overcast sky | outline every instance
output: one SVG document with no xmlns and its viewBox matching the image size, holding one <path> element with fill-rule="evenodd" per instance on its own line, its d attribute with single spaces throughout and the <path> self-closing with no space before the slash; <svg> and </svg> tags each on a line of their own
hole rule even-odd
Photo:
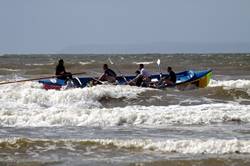
<svg viewBox="0 0 250 166">
<path fill-rule="evenodd" d="M 63 51 L 68 52 L 80 51 L 84 53 L 104 50 L 108 52 L 114 50 L 118 52 L 125 49 L 129 52 L 129 49 L 144 52 L 158 52 L 182 52 L 211 52 L 222 51 L 226 52 L 235 51 L 250 52 L 250 0 L 0 0 L 0 53 L 58 53 Z M 200 45 L 202 49 L 196 49 Z"/>
</svg>

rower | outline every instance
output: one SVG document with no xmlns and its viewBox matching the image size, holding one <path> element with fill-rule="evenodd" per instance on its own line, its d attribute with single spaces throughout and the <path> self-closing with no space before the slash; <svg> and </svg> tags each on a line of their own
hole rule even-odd
<svg viewBox="0 0 250 166">
<path fill-rule="evenodd" d="M 145 71 L 144 64 L 140 64 L 139 67 L 140 74 L 145 78 L 148 79 L 150 76 L 149 72 L 146 70 Z"/>
<path fill-rule="evenodd" d="M 169 85 L 174 86 L 176 82 L 176 75 L 174 71 L 173 71 L 171 67 L 168 67 L 168 70 L 169 76 L 167 80 L 168 80 L 167 83 Z"/>
<path fill-rule="evenodd" d="M 149 73 L 144 67 L 144 64 L 139 64 L 139 69 L 136 74 L 137 74 L 135 78 L 129 82 L 129 85 L 133 85 L 146 87 L 148 86 L 151 79 L 150 78 L 151 75 Z"/>
<path fill-rule="evenodd" d="M 135 73 L 136 74 L 134 79 L 130 80 L 127 84 L 133 86 L 139 86 L 137 87 L 141 86 L 142 81 L 142 77 L 138 76 L 140 75 L 140 71 L 138 70 L 136 70 Z"/>
<path fill-rule="evenodd" d="M 65 80 L 72 79 L 72 74 L 70 72 L 66 72 L 64 65 L 64 63 L 63 59 L 60 59 L 58 62 L 58 64 L 56 68 L 56 73 L 55 73 L 57 77 L 57 79 Z"/>
<path fill-rule="evenodd" d="M 56 74 L 55 72 L 57 79 L 64 80 L 64 82 L 66 85 L 66 89 L 69 88 L 76 88 L 83 87 L 82 83 L 81 82 L 78 77 L 73 78 L 72 75 L 72 73 L 68 72 L 67 73 L 64 66 L 64 62 L 63 59 L 60 59 L 58 62 L 58 64 L 56 68 Z"/>
<path fill-rule="evenodd" d="M 115 72 L 111 69 L 109 68 L 107 64 L 104 64 L 103 67 L 104 72 L 103 75 L 100 76 L 98 80 L 103 81 L 108 81 L 110 83 L 114 83 L 116 82 L 116 78 L 117 76 Z"/>
<path fill-rule="evenodd" d="M 176 75 L 174 71 L 173 71 L 171 67 L 168 67 L 167 69 L 169 74 L 168 77 L 163 78 L 163 81 L 162 81 L 165 86 L 175 86 L 176 80 Z"/>
</svg>

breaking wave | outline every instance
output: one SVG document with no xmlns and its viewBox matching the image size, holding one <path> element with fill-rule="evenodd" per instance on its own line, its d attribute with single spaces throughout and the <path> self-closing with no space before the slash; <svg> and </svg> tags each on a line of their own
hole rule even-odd
<svg viewBox="0 0 250 166">
<path fill-rule="evenodd" d="M 250 96 L 250 80 L 245 80 L 239 79 L 237 80 L 226 80 L 222 81 L 218 80 L 211 80 L 210 85 L 209 83 L 209 87 L 223 87 L 224 90 L 234 90 L 243 92 L 247 93 L 248 96 Z M 238 92 L 234 92 L 237 93 L 236 96 L 240 96 L 238 94 Z M 242 95 L 244 96 L 244 94 Z M 244 98 L 246 97 L 242 97 Z"/>
<path fill-rule="evenodd" d="M 80 88 L 72 89 L 61 91 L 51 90 L 47 91 L 42 89 L 42 85 L 34 82 L 27 82 L 18 84 L 2 85 L 0 89 L 0 114 L 4 116 L 0 118 L 4 121 L 0 122 L 2 126 L 33 126 L 76 125 L 87 124 L 89 120 L 90 122 L 94 121 L 96 115 L 92 114 L 91 109 L 95 108 L 99 111 L 102 106 L 100 100 L 105 97 L 119 99 L 126 98 L 136 98 L 138 94 L 145 91 L 146 89 L 134 87 L 126 86 L 111 86 L 107 85 L 103 86 L 97 86 L 89 88 L 85 88 L 81 89 Z M 90 116 L 87 114 L 91 114 Z"/>
<path fill-rule="evenodd" d="M 203 125 L 215 123 L 239 122 L 246 123 L 250 123 L 250 105 L 240 104 L 236 102 L 228 103 L 217 103 L 194 105 L 190 105 L 186 106 L 177 104 L 173 105 L 159 106 L 141 106 L 138 99 L 138 95 L 144 92 L 153 91 L 157 91 L 157 90 L 142 88 L 127 86 L 116 86 L 106 85 L 80 89 L 80 88 L 64 90 L 63 91 L 49 90 L 47 91 L 42 89 L 42 85 L 35 82 L 26 82 L 28 83 L 3 85 L 0 88 L 0 126 L 9 127 L 35 127 L 68 126 L 97 126 L 104 127 L 129 125 L 136 126 L 161 126 L 181 124 L 198 124 Z M 122 107 L 113 106 L 112 108 L 103 108 L 101 101 L 106 98 L 119 100 L 123 101 L 128 99 L 133 100 L 138 100 L 133 106 L 129 105 Z M 209 86 L 212 86 L 219 83 L 213 83 Z"/>
<path fill-rule="evenodd" d="M 46 107 L 61 106 L 65 106 L 69 107 L 75 106 L 84 108 L 101 107 L 101 105 L 98 101 L 104 97 L 117 98 L 135 98 L 139 94 L 147 90 L 148 89 L 135 87 L 125 86 L 120 86 L 104 85 L 87 88 L 78 88 L 59 91 L 54 90 L 50 90 L 46 91 L 47 90 L 42 89 L 42 85 L 34 82 L 26 82 L 28 83 L 21 84 L 3 85 L 0 89 L 0 94 L 2 94 L 0 97 L 0 102 L 5 103 L 10 103 L 10 104 L 14 102 L 17 106 L 21 106 L 20 104 L 28 104 L 32 105 L 36 104 L 38 106 Z"/>
<path fill-rule="evenodd" d="M 186 139 L 180 140 L 170 139 L 162 140 L 140 139 L 121 140 L 119 139 L 61 139 L 57 140 L 41 139 L 12 138 L 11 138 L 6 139 L 0 139 L 0 146 L 2 151 L 6 151 L 10 152 L 14 151 L 16 152 L 20 151 L 23 153 L 28 152 L 37 153 L 41 152 L 51 151 L 59 149 L 63 149 L 73 151 L 86 151 L 86 149 L 89 151 L 93 151 L 99 148 L 103 149 L 112 150 L 117 149 L 124 150 L 128 149 L 131 151 L 156 151 L 166 153 L 172 153 L 195 154 L 217 154 L 240 153 L 250 153 L 250 140 L 229 139 L 231 140 L 221 139 L 215 139 L 211 138 L 205 139 Z"/>
<path fill-rule="evenodd" d="M 178 105 L 162 106 L 133 106 L 109 108 L 85 108 L 85 106 L 80 106 L 80 104 L 75 104 L 71 104 L 50 106 L 50 107 L 39 106 L 35 104 L 24 105 L 16 104 L 14 107 L 13 104 L 7 104 L 0 109 L 0 126 L 15 127 L 40 127 L 63 126 L 96 126 L 101 127 L 124 126 L 131 125 L 135 126 L 152 127 L 181 124 L 196 124 L 203 125 L 215 123 L 225 123 L 229 122 L 246 123 L 250 122 L 250 105 L 228 104 L 207 104 L 192 106 L 182 106 Z M 42 104 L 42 101 L 38 102 Z"/>
<path fill-rule="evenodd" d="M 216 87 L 220 86 L 228 88 L 235 88 L 246 89 L 250 89 L 250 80 L 244 80 L 241 79 L 237 80 L 223 80 L 225 81 L 217 80 L 211 80 L 210 85 L 209 83 L 209 87 Z"/>
</svg>

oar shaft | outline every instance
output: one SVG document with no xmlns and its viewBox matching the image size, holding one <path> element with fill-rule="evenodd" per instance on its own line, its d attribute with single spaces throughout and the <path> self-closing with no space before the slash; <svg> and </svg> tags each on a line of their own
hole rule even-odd
<svg viewBox="0 0 250 166">
<path fill-rule="evenodd" d="M 45 77 L 35 78 L 22 80 L 12 81 L 0 82 L 0 85 L 8 84 L 15 83 L 25 82 L 39 80 L 45 79 L 54 78 L 61 76 L 62 75 L 56 75 L 52 76 Z M 78 72 L 80 73 L 75 73 L 71 74 L 72 75 L 86 74 L 86 72 Z M 64 74 L 66 75 L 70 75 L 70 74 Z"/>
</svg>

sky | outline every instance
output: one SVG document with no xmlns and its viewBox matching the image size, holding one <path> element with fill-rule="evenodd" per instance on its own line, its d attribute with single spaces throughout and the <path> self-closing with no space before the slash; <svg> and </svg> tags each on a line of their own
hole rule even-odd
<svg viewBox="0 0 250 166">
<path fill-rule="evenodd" d="M 201 52 L 250 52 L 250 0 L 0 0 L 0 53 L 134 53 L 146 53 L 153 52 L 158 53 Z"/>
</svg>

